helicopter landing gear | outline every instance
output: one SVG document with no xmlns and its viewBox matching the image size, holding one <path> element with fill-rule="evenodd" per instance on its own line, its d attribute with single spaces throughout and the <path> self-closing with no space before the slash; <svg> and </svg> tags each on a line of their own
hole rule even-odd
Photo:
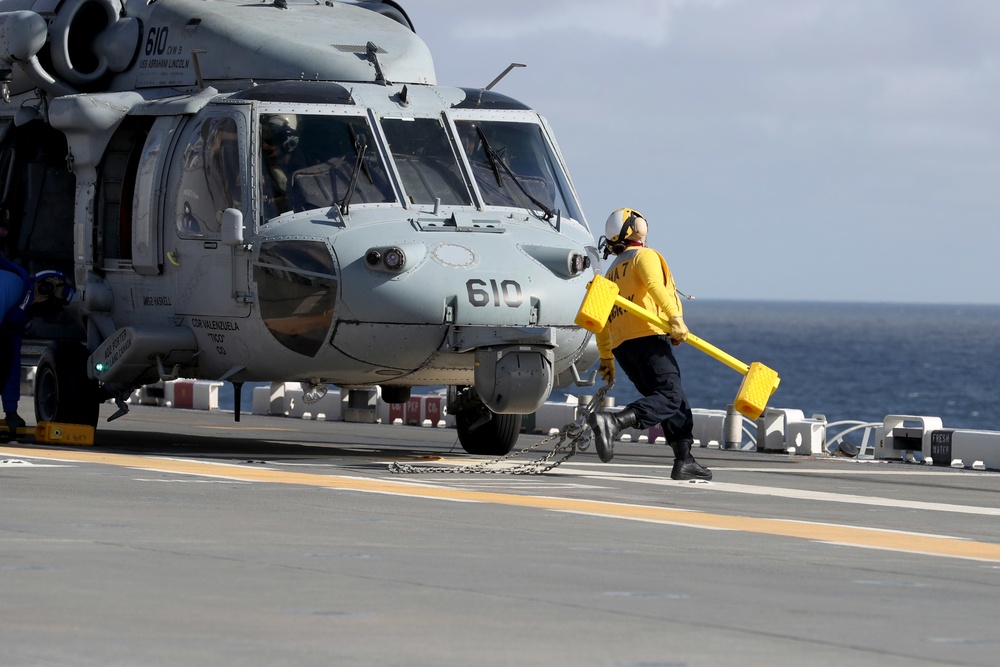
<svg viewBox="0 0 1000 667">
<path fill-rule="evenodd" d="M 41 356 L 36 370 L 34 392 L 35 415 L 38 422 L 55 422 L 96 426 L 98 421 L 101 391 L 97 382 L 87 376 L 86 365 L 89 355 L 85 347 L 76 342 L 60 341 L 48 346 Z"/>
<path fill-rule="evenodd" d="M 523 414 L 498 414 L 489 410 L 471 387 L 458 388 L 455 399 L 449 403 L 448 411 L 455 415 L 458 434 L 460 444 L 467 453 L 475 455 L 502 456 L 509 453 L 514 447 L 518 439 L 523 418 Z"/>
</svg>

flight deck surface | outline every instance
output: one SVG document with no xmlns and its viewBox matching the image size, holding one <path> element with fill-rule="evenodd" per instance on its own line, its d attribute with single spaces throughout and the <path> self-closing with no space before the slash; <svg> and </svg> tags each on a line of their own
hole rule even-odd
<svg viewBox="0 0 1000 667">
<path fill-rule="evenodd" d="M 136 407 L 125 418 L 99 426 L 96 446 L 73 448 L 11 443 L 0 447 L 0 618 L 0 663 L 7 665 L 597 665 L 636 667 L 688 665 L 994 665 L 1000 644 L 1000 477 L 995 473 L 903 464 L 699 449 L 694 454 L 716 474 L 709 484 L 669 480 L 670 452 L 665 446 L 618 444 L 614 461 L 602 465 L 591 448 L 544 475 L 390 473 L 390 462 L 453 468 L 485 459 L 462 453 L 454 430 L 309 421 L 247 415 L 237 424 L 228 414 Z M 522 447 L 540 439 L 523 435 Z"/>
</svg>

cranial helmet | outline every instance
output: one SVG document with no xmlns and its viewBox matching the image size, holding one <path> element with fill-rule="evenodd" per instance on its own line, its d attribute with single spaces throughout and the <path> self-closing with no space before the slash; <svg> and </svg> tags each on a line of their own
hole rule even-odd
<svg viewBox="0 0 1000 667">
<path fill-rule="evenodd" d="M 65 274 L 56 270 L 46 270 L 35 273 L 32 277 L 34 285 L 33 298 L 31 303 L 26 310 L 28 316 L 33 317 L 37 316 L 48 317 L 56 314 L 71 301 L 75 293 L 75 289 Z"/>
<path fill-rule="evenodd" d="M 275 114 L 264 117 L 261 125 L 262 135 L 262 140 L 274 146 L 280 147 L 284 152 L 289 153 L 295 150 L 299 142 L 299 136 L 297 132 L 297 116 L 293 114 Z"/>
<path fill-rule="evenodd" d="M 75 293 L 75 289 L 64 273 L 56 270 L 46 270 L 35 273 L 32 277 L 35 285 L 35 301 L 56 301 L 63 305 L 69 304 Z"/>
<path fill-rule="evenodd" d="M 634 222 L 636 218 L 644 218 L 641 213 L 633 209 L 627 208 L 620 208 L 611 213 L 606 223 L 605 230 L 605 236 L 609 243 L 613 243 L 623 241 L 629 236 L 636 232 L 636 228 Z"/>
<path fill-rule="evenodd" d="M 605 234 L 598 246 L 604 250 L 604 260 L 612 253 L 619 254 L 624 251 L 626 239 L 637 232 L 635 219 L 645 217 L 636 210 L 629 208 L 621 208 L 612 212 L 605 225 Z"/>
</svg>

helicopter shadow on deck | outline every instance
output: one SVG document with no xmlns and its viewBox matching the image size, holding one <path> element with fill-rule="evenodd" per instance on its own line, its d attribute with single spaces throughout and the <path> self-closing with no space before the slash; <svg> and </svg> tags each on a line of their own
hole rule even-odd
<svg viewBox="0 0 1000 667">
<path fill-rule="evenodd" d="M 384 438 L 368 436 L 357 437 L 333 434 L 300 433 L 292 429 L 281 437 L 275 438 L 273 431 L 263 429 L 255 433 L 237 432 L 220 429 L 218 434 L 167 433 L 137 428 L 125 430 L 103 430 L 98 428 L 94 445 L 85 448 L 90 451 L 147 456 L 161 456 L 248 463 L 314 463 L 318 465 L 344 465 L 354 468 L 384 468 L 389 460 L 425 460 L 462 452 L 457 442 L 441 444 L 409 441 L 397 434 Z"/>
</svg>

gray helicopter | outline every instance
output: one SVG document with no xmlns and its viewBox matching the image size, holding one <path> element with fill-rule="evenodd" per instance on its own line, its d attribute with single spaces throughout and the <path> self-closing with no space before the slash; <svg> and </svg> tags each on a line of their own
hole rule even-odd
<svg viewBox="0 0 1000 667">
<path fill-rule="evenodd" d="M 438 87 L 430 52 L 399 5 L 391 2 L 192 0 L 0 0 L 0 245 L 5 256 L 28 269 L 60 269 L 74 279 L 78 296 L 61 315 L 35 321 L 23 348 L 25 364 L 37 364 L 35 406 L 37 420 L 97 425 L 99 404 L 113 398 L 124 414 L 126 398 L 138 387 L 179 377 L 231 381 L 238 390 L 246 382 L 300 382 L 310 391 L 380 387 L 383 400 L 404 403 L 414 386 L 449 386 L 449 411 L 455 415 L 461 444 L 471 454 L 503 454 L 515 445 L 523 415 L 534 412 L 556 387 L 578 382 L 597 356 L 589 335 L 572 322 L 598 261 L 597 250 L 552 131 L 537 111 L 491 88 Z"/>
</svg>

